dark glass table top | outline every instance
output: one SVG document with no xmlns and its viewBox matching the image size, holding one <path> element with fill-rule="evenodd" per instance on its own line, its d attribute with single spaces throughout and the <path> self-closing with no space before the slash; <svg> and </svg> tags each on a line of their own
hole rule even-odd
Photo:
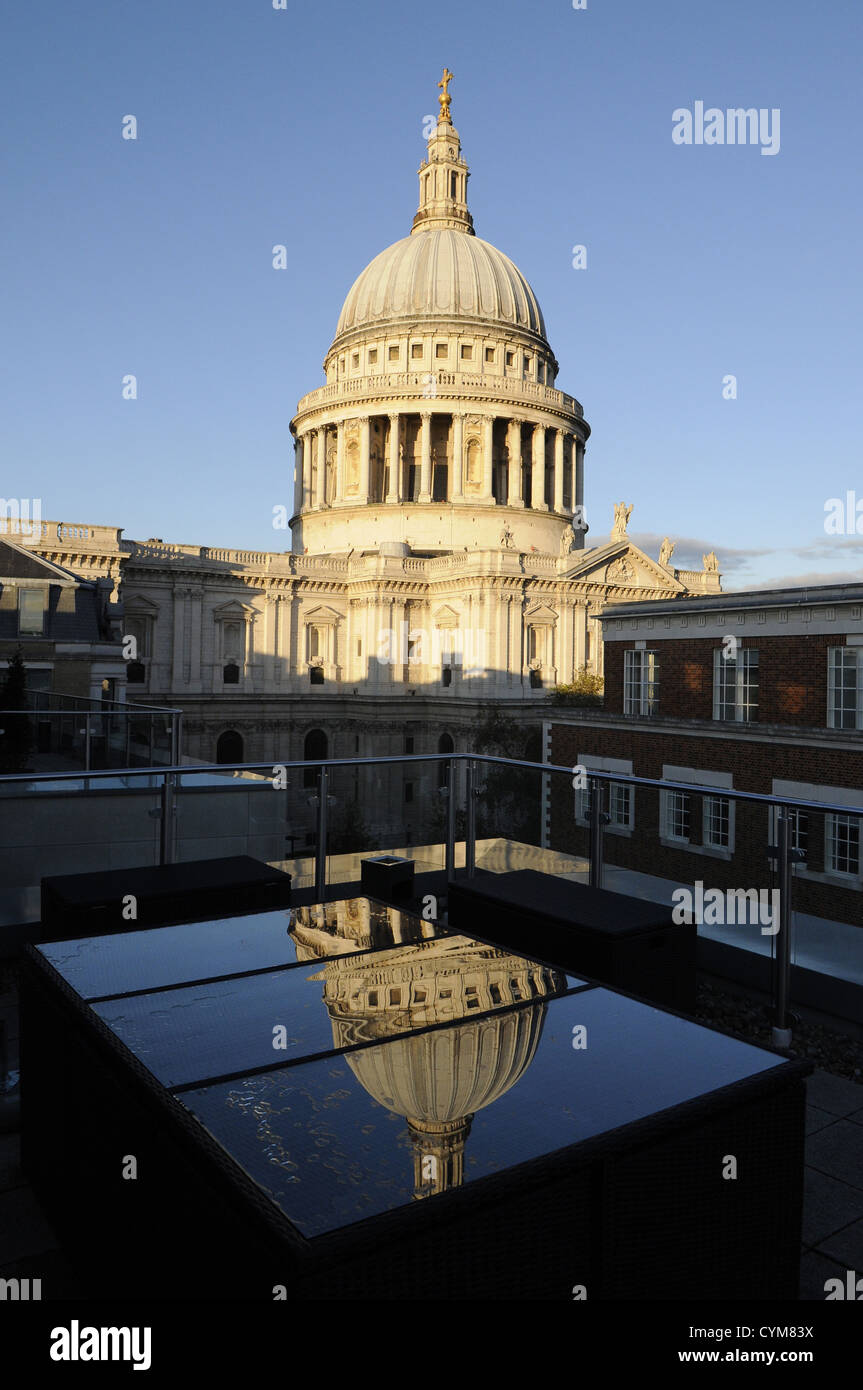
<svg viewBox="0 0 863 1390">
<path fill-rule="evenodd" d="M 37 949 L 82 998 L 93 999 L 135 991 L 161 988 L 248 971 L 300 964 L 319 958 L 390 946 L 398 942 L 433 939 L 445 933 L 445 929 L 394 908 L 359 898 L 337 903 L 277 910 L 220 919 L 42 944 Z"/>
<path fill-rule="evenodd" d="M 305 1237 L 319 1236 L 612 1131 L 786 1064 L 782 1057 L 502 948 L 447 931 L 396 909 L 363 899 L 44 945 L 37 949 L 110 1029 L 240 1165 Z"/>
<path fill-rule="evenodd" d="M 293 968 L 95 1002 L 93 1010 L 165 1087 L 184 1086 L 342 1049 L 508 1007 L 517 1002 L 545 998 L 585 984 L 582 980 L 501 949 L 460 936 L 444 936 L 437 939 L 316 961 L 311 969 Z"/>
<path fill-rule="evenodd" d="M 596 987 L 524 1007 L 513 1007 L 452 1027 L 400 1037 L 360 1050 L 182 1093 L 178 1098 L 309 1239 L 551 1153 L 784 1064 L 784 1059 L 611 991 Z M 573 1048 L 573 1028 L 586 1026 L 586 1049 Z"/>
</svg>

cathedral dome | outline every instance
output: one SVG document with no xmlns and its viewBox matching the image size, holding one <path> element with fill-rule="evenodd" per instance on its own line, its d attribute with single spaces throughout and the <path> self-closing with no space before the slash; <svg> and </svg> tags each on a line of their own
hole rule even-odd
<svg viewBox="0 0 863 1390">
<path fill-rule="evenodd" d="M 519 329 L 545 338 L 545 325 L 537 298 L 524 275 L 508 257 L 486 241 L 450 226 L 419 229 L 379 253 L 359 276 L 346 297 L 334 340 L 357 329 L 425 318 L 472 320 L 477 323 Z"/>
</svg>

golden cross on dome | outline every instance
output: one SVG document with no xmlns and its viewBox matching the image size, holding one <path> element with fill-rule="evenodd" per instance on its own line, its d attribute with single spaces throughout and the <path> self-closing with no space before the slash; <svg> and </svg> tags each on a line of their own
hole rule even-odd
<svg viewBox="0 0 863 1390">
<path fill-rule="evenodd" d="M 453 79 L 453 73 L 445 66 L 443 72 L 442 78 L 437 85 L 442 89 L 442 93 L 439 98 L 439 102 L 441 109 L 441 119 L 449 122 L 450 118 L 449 110 L 451 99 L 448 89 L 449 82 Z"/>
</svg>

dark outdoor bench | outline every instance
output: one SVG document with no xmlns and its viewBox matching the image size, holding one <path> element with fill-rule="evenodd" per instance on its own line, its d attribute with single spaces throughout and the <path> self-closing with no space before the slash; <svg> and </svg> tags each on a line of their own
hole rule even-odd
<svg viewBox="0 0 863 1390">
<path fill-rule="evenodd" d="M 69 936 L 91 935 L 266 910 L 288 905 L 291 898 L 291 876 L 249 856 L 235 856 L 222 859 L 206 859 L 169 865 L 140 867 L 43 878 L 41 882 L 41 920 L 44 939 L 59 939 Z M 124 905 L 134 896 L 136 917 L 124 917 Z"/>
<path fill-rule="evenodd" d="M 496 874 L 479 871 L 473 879 L 460 878 L 449 885 L 449 926 L 476 933 L 495 943 L 542 957 L 564 969 L 573 970 L 656 1003 L 691 1012 L 695 1001 L 695 926 L 674 924 L 671 907 L 530 870 Z"/>
</svg>

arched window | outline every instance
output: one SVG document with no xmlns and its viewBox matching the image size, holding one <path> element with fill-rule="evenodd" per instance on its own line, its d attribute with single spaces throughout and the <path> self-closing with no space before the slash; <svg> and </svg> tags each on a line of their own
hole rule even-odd
<svg viewBox="0 0 863 1390">
<path fill-rule="evenodd" d="M 139 661 L 132 661 L 127 665 L 126 678 L 128 683 L 144 683 L 146 676 L 146 672 L 144 664 Z"/>
<path fill-rule="evenodd" d="M 328 739 L 323 730 L 315 729 L 310 731 L 305 735 L 303 757 L 306 762 L 313 762 L 328 759 Z M 307 788 L 313 788 L 317 786 L 318 774 L 318 768 L 313 766 L 304 769 L 303 778 L 303 785 Z"/>
<path fill-rule="evenodd" d="M 240 670 L 236 662 L 228 662 L 223 669 L 223 682 L 226 684 L 239 684 Z"/>
<path fill-rule="evenodd" d="M 454 741 L 451 735 L 445 732 L 440 736 L 438 744 L 438 752 L 446 755 L 454 753 Z M 450 765 L 448 761 L 444 760 L 438 764 L 438 786 L 441 787 L 447 786 L 449 782 L 449 769 Z"/>
<path fill-rule="evenodd" d="M 236 730 L 226 730 L 218 737 L 216 752 L 216 763 L 221 764 L 235 764 L 242 763 L 244 759 L 244 742 L 242 737 Z"/>
</svg>

